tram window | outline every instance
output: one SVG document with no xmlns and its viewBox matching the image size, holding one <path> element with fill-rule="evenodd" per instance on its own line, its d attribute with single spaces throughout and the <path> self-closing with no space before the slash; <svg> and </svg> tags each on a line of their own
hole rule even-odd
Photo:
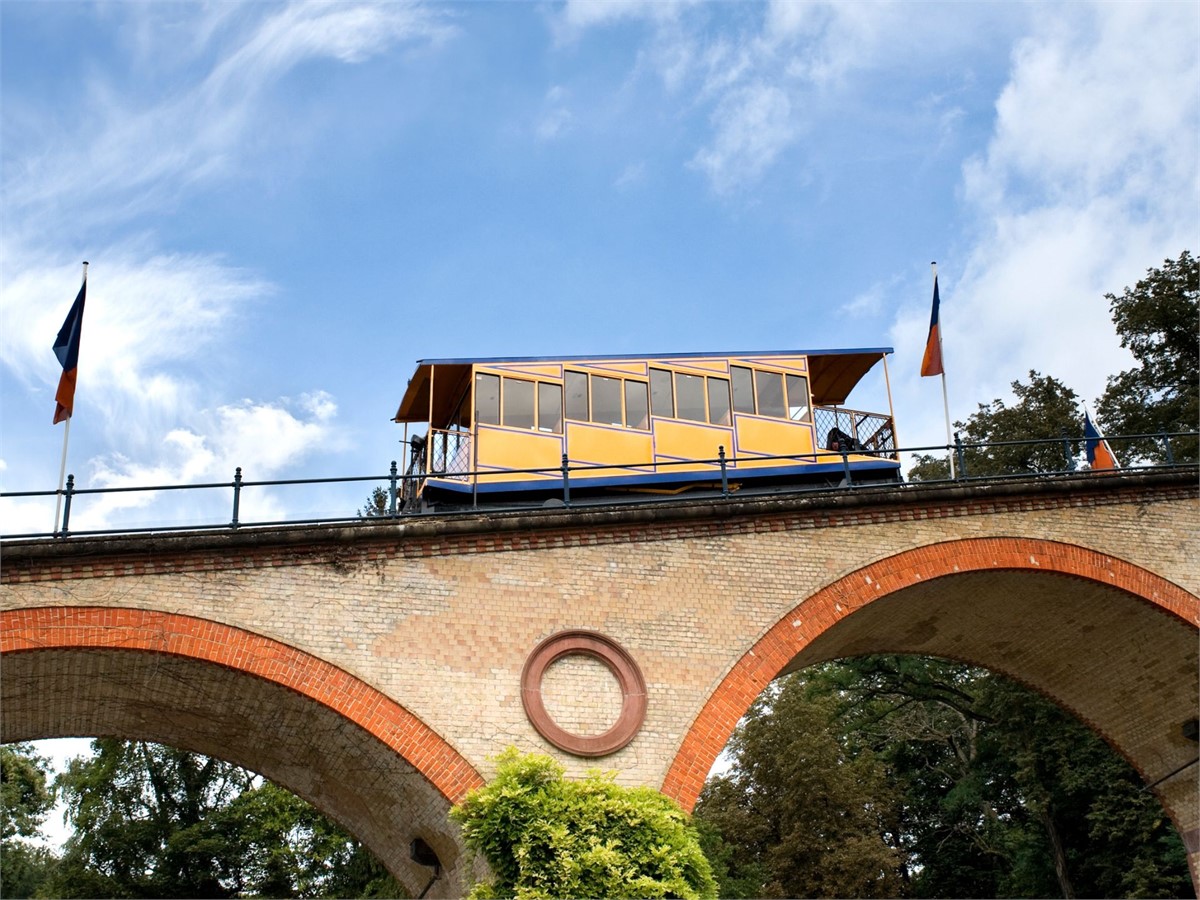
<svg viewBox="0 0 1200 900">
<path fill-rule="evenodd" d="M 676 372 L 675 377 L 675 384 L 678 407 L 678 418 L 694 421 L 707 422 L 704 393 L 704 379 L 699 376 Z"/>
<path fill-rule="evenodd" d="M 755 370 L 755 378 L 758 415 L 785 418 L 785 411 L 782 374 L 775 372 L 767 372 Z"/>
<path fill-rule="evenodd" d="M 591 375 L 591 392 L 592 410 L 591 421 L 602 424 L 617 425 L 623 425 L 621 379 L 602 376 Z"/>
<path fill-rule="evenodd" d="M 810 422 L 811 416 L 807 377 L 789 374 L 786 377 L 788 405 L 788 417 L 793 421 Z"/>
<path fill-rule="evenodd" d="M 730 392 L 728 379 L 709 377 L 707 381 L 709 416 L 709 420 L 712 424 L 725 425 L 730 425 Z"/>
<path fill-rule="evenodd" d="M 588 421 L 588 378 L 586 374 L 567 370 L 565 374 L 565 409 L 567 418 L 582 421 Z"/>
<path fill-rule="evenodd" d="M 671 374 L 669 371 L 651 368 L 650 373 L 651 406 L 654 416 L 673 418 L 675 414 Z"/>
<path fill-rule="evenodd" d="M 538 382 L 538 430 L 542 432 L 561 434 L 562 430 L 562 387 L 557 384 Z"/>
<path fill-rule="evenodd" d="M 503 425 L 516 428 L 535 429 L 535 410 L 534 406 L 535 382 L 505 377 L 503 381 L 502 407 L 503 411 Z"/>
<path fill-rule="evenodd" d="M 736 366 L 731 366 L 733 397 L 733 409 L 738 412 L 754 414 L 756 410 L 754 398 L 752 369 Z"/>
<path fill-rule="evenodd" d="M 644 430 L 649 430 L 649 418 L 647 394 L 647 385 L 643 382 L 627 380 L 624 385 L 626 416 L 628 427 Z"/>
<path fill-rule="evenodd" d="M 475 423 L 480 424 L 500 424 L 500 376 L 477 372 L 475 382 Z"/>
</svg>

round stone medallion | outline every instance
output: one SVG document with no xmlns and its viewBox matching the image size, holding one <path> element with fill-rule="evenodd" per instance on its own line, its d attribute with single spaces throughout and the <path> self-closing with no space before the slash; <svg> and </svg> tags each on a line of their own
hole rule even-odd
<svg viewBox="0 0 1200 900">
<path fill-rule="evenodd" d="M 647 703 L 645 683 L 639 668 L 628 652 L 615 641 L 600 633 L 586 630 L 568 630 L 550 636 L 539 643 L 526 661 L 521 677 L 522 701 L 527 716 L 533 726 L 545 739 L 558 748 L 582 757 L 599 757 L 615 752 L 631 741 L 643 722 Z M 573 654 L 598 660 L 608 668 L 621 687 L 622 705 L 616 723 L 602 733 L 594 735 L 580 735 L 569 732 L 560 727 L 546 709 L 541 688 L 546 671 L 557 661 Z"/>
</svg>

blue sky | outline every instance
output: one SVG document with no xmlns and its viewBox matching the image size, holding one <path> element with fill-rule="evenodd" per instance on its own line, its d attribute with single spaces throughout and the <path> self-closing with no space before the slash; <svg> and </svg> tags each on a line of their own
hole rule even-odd
<svg viewBox="0 0 1200 900">
<path fill-rule="evenodd" d="M 82 487 L 229 480 L 236 465 L 254 479 L 382 473 L 399 453 L 400 428 L 389 422 L 417 358 L 894 346 L 890 372 L 900 439 L 907 446 L 945 440 L 940 382 L 917 377 L 929 317 L 932 260 L 938 260 L 950 414 L 961 419 L 1033 368 L 1064 380 L 1089 401 L 1130 361 L 1114 334 L 1104 298 L 1185 249 L 1200 250 L 1200 7 L 1191 2 L 1103 3 L 445 3 L 0 3 L 0 153 L 3 199 L 0 483 L 6 491 L 55 488 L 64 426 L 50 425 L 59 370 L 50 346 L 77 290 L 84 258 L 92 263 L 68 467 Z M 182 514 L 213 518 L 172 496 L 136 507 L 130 497 L 78 506 L 77 528 L 153 523 Z M 49 529 L 53 505 L 24 501 L 4 505 L 4 532 Z M 261 490 L 246 499 L 250 518 L 309 512 L 295 492 Z M 858 405 L 887 406 L 877 378 Z M 345 513 L 345 497 L 328 495 L 317 513 Z"/>
</svg>

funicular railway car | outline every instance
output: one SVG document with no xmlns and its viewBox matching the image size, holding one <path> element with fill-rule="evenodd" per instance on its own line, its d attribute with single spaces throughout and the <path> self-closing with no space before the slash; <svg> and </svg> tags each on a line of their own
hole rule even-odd
<svg viewBox="0 0 1200 900">
<path fill-rule="evenodd" d="M 719 487 L 723 455 L 727 489 L 836 484 L 849 474 L 857 482 L 899 480 L 893 414 L 852 410 L 844 405 L 850 392 L 877 363 L 886 361 L 890 348 L 873 349 L 619 356 L 440 359 L 419 361 L 394 418 L 405 425 L 405 442 L 413 447 L 405 474 L 405 509 L 531 502 L 564 496 L 564 464 L 572 500 L 622 493 L 671 493 Z"/>
</svg>

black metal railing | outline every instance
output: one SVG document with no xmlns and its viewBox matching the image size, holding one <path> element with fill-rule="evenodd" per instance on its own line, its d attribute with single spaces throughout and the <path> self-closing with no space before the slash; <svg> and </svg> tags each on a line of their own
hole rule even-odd
<svg viewBox="0 0 1200 900">
<path fill-rule="evenodd" d="M 827 451 L 839 451 L 844 448 L 849 451 L 893 458 L 896 452 L 894 428 L 890 417 L 882 414 L 864 412 L 838 407 L 815 407 L 813 420 L 818 440 Z"/>
<path fill-rule="evenodd" d="M 435 433 L 429 468 L 415 464 L 403 475 L 394 461 L 387 474 L 329 478 L 246 480 L 238 467 L 230 481 L 146 486 L 80 488 L 71 474 L 62 490 L 0 492 L 0 501 L 46 499 L 61 507 L 61 520 L 56 530 L 0 534 L 3 539 L 60 538 L 78 536 L 218 530 L 395 519 L 416 512 L 420 485 L 430 477 L 463 480 L 494 478 L 498 473 L 464 470 L 464 458 L 469 459 L 469 441 L 440 441 Z M 830 425 L 854 440 L 839 439 L 811 454 L 742 457 L 728 456 L 722 446 L 713 458 L 654 463 L 653 468 L 660 473 L 673 467 L 704 466 L 710 470 L 688 472 L 695 482 L 709 485 L 715 495 L 731 497 L 740 478 L 751 477 L 766 464 L 834 463 L 840 480 L 822 486 L 835 490 L 861 488 L 852 463 L 865 455 L 897 459 L 916 456 L 923 464 L 920 482 L 932 484 L 989 479 L 1080 476 L 1091 474 L 1085 458 L 1086 438 L 1078 436 L 983 443 L 964 442 L 955 434 L 955 444 L 895 449 L 889 422 L 881 432 L 880 417 L 840 410 Z M 182 524 L 75 529 L 71 520 L 82 497 L 118 502 L 127 494 L 149 503 L 161 494 L 193 496 L 206 491 L 226 492 L 229 516 L 215 522 L 212 517 Z M 342 496 L 325 500 L 346 511 L 335 515 L 303 515 L 245 520 L 246 494 L 283 487 L 359 486 L 366 484 L 385 488 L 387 505 L 363 515 Z M 1121 472 L 1196 467 L 1200 435 L 1194 432 L 1107 437 L 1122 464 Z M 566 455 L 559 466 L 505 471 L 508 476 L 528 475 L 545 479 L 546 490 L 557 491 L 564 505 L 571 506 L 573 485 L 577 491 L 590 475 L 647 472 L 648 463 L 571 464 Z M 614 504 L 678 499 L 672 495 L 607 496 L 602 502 Z M 1141 448 L 1140 458 L 1121 459 L 1123 447 Z M 1158 448 L 1152 457 L 1145 456 L 1145 447 Z M 506 508 L 501 504 L 488 503 L 489 510 Z M 470 512 L 461 508 L 445 514 Z"/>
</svg>

